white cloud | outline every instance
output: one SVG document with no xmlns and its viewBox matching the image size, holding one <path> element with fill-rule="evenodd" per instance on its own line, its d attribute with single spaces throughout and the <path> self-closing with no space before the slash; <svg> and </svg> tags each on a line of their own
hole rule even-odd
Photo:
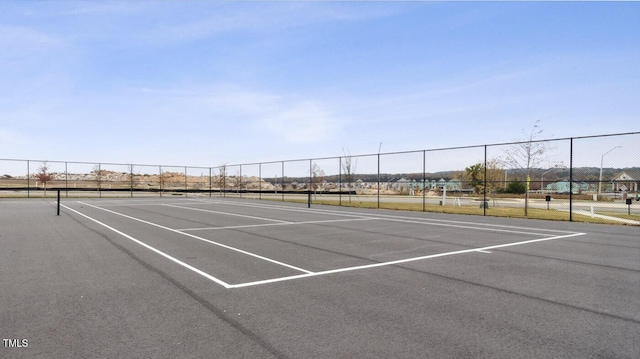
<svg viewBox="0 0 640 359">
<path fill-rule="evenodd" d="M 273 135 L 292 143 L 316 143 L 328 140 L 339 135 L 341 127 L 336 118 L 319 104 L 311 101 L 303 101 L 294 104 L 288 107 L 282 107 L 275 113 L 259 120 L 259 125 L 267 130 Z"/>
<path fill-rule="evenodd" d="M 63 39 L 28 27 L 14 26 L 4 25 L 0 24 L 0 47 L 3 51 L 0 51 L 0 61 L 5 62 L 10 60 L 16 62 L 22 62 L 29 55 L 61 48 L 67 44 Z"/>
<path fill-rule="evenodd" d="M 246 6 L 240 6 L 216 3 L 214 7 L 208 3 L 197 16 L 186 20 L 173 16 L 164 20 L 159 25 L 141 32 L 139 36 L 143 40 L 152 42 L 183 41 L 189 41 L 200 40 L 217 34 L 241 30 L 260 30 L 288 29 L 311 25 L 335 22 L 349 22 L 369 20 L 390 16 L 398 13 L 401 8 L 394 6 L 371 4 L 365 8 L 355 5 L 347 5 L 339 6 L 316 3 L 252 3 Z M 180 13 L 180 8 L 175 8 L 171 13 Z"/>
</svg>

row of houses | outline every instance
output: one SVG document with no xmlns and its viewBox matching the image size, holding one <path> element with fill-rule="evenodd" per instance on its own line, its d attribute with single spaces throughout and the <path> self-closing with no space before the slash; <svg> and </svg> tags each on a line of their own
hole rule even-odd
<svg viewBox="0 0 640 359">
<path fill-rule="evenodd" d="M 406 194 L 416 194 L 423 191 L 441 191 L 445 190 L 449 192 L 472 192 L 473 190 L 460 179 L 428 179 L 423 182 L 422 180 L 413 180 L 402 177 L 403 178 L 394 178 L 384 182 L 380 182 L 380 190 L 387 191 L 393 191 Z M 597 192 L 599 186 L 601 192 L 615 192 L 638 193 L 640 188 L 640 172 L 623 171 L 611 179 L 601 182 L 573 182 L 571 186 L 571 190 L 574 194 L 578 193 Z M 348 189 L 360 189 L 364 190 L 369 189 L 378 190 L 378 182 L 366 182 L 358 178 L 356 181 L 350 184 L 345 182 L 341 183 L 332 183 L 324 182 L 318 186 L 320 190 L 333 189 L 340 187 Z M 544 188 L 544 192 L 557 193 L 569 193 L 570 189 L 569 181 L 557 181 L 547 184 Z M 297 183 L 292 183 L 294 188 L 302 189 L 307 187 L 308 183 Z"/>
<path fill-rule="evenodd" d="M 571 190 L 573 193 L 600 192 L 612 192 L 616 193 L 620 192 L 627 193 L 638 193 L 640 188 L 640 172 L 621 172 L 609 181 L 600 183 L 601 182 L 573 182 L 571 186 Z M 556 193 L 569 193 L 570 189 L 569 181 L 560 181 L 548 184 L 545 188 L 546 191 Z"/>
</svg>

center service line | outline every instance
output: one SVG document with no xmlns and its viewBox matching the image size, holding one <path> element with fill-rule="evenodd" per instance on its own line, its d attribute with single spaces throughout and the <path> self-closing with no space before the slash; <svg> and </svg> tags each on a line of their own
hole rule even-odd
<svg viewBox="0 0 640 359">
<path fill-rule="evenodd" d="M 177 229 L 180 231 L 191 231 L 214 230 L 243 229 L 248 228 L 264 227 L 283 226 L 299 225 L 310 224 L 318 224 L 327 223 L 344 222 L 361 221 L 376 220 L 379 218 L 356 218 L 352 219 L 325 220 L 317 221 L 309 221 L 297 222 L 277 223 L 261 224 L 249 225 L 228 226 L 224 227 L 205 227 L 191 228 Z"/>
<path fill-rule="evenodd" d="M 157 224 L 110 210 L 79 201 L 76 203 L 79 203 L 100 210 L 120 216 L 143 223 L 172 232 L 196 239 L 201 241 L 219 246 L 228 249 L 244 254 L 286 267 L 309 274 L 312 274 L 313 272 L 288 264 L 243 250 L 220 243 L 213 241 L 174 229 Z"/>
<path fill-rule="evenodd" d="M 279 223 L 288 224 L 292 223 L 292 222 L 260 217 L 245 215 L 226 212 L 217 211 L 197 208 L 188 207 L 169 204 L 162 204 L 162 206 L 191 210 L 218 214 L 232 216 L 255 219 L 266 221 L 270 221 Z"/>
<path fill-rule="evenodd" d="M 227 289 L 231 288 L 231 285 L 215 277 L 173 257 L 141 241 L 108 225 L 93 218 L 69 207 L 61 204 L 61 206 L 110 230 L 162 256 L 204 277 L 220 285 L 221 285 Z"/>
</svg>

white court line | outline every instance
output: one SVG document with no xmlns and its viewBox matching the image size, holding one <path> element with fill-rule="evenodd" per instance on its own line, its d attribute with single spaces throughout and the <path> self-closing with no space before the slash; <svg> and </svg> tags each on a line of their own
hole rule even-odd
<svg viewBox="0 0 640 359">
<path fill-rule="evenodd" d="M 234 229 L 253 228 L 260 227 L 283 226 L 310 224 L 328 223 L 341 222 L 364 221 L 371 220 L 376 220 L 379 218 L 356 218 L 352 219 L 328 220 L 314 221 L 294 222 L 262 224 L 250 225 L 227 226 L 225 227 L 206 227 L 194 228 L 176 229 L 182 231 L 192 231 L 213 230 Z"/>
<path fill-rule="evenodd" d="M 484 250 L 475 250 L 478 252 L 484 253 L 491 254 L 492 252 Z"/>
<path fill-rule="evenodd" d="M 287 224 L 292 222 L 273 219 L 262 217 L 253 216 L 238 214 L 227 212 L 218 211 L 196 208 L 181 206 L 169 204 L 162 204 L 162 206 L 191 210 L 218 214 L 232 216 L 261 220 L 265 221 L 269 221 Z"/>
<path fill-rule="evenodd" d="M 483 223 L 459 221 L 414 217 L 387 215 L 378 213 L 348 212 L 319 209 L 300 209 L 282 206 L 272 205 L 241 203 L 236 203 L 229 201 L 218 201 L 199 199 L 193 199 L 194 202 L 206 204 L 212 203 L 217 204 L 230 205 L 254 208 L 272 209 L 277 210 L 330 215 L 367 218 L 374 217 L 391 221 L 414 223 L 431 225 L 448 226 L 459 228 L 464 228 L 502 232 L 508 232 L 499 228 L 504 228 L 510 230 L 514 230 L 510 233 L 515 233 L 539 235 L 548 235 L 548 233 L 539 233 L 542 232 L 550 232 L 571 234 L 576 232 L 560 230 L 502 225 Z M 516 230 L 530 230 L 538 232 L 517 232 Z"/>
<path fill-rule="evenodd" d="M 120 216 L 136 221 L 179 234 L 228 249 L 244 254 L 286 267 L 309 274 L 313 272 L 288 264 L 243 250 L 210 240 L 177 230 L 154 223 L 120 213 L 86 203 L 78 201 L 78 203 Z"/>
<path fill-rule="evenodd" d="M 373 218 L 394 222 L 418 224 L 478 230 L 531 235 L 549 235 L 545 232 L 566 233 L 575 233 L 569 231 L 524 227 L 460 221 L 445 220 L 414 217 L 399 216 L 358 212 L 346 212 L 330 210 L 316 209 L 303 209 L 274 205 L 246 203 L 237 203 L 230 201 L 210 200 L 198 198 L 199 199 L 181 199 L 187 201 L 191 204 L 218 204 L 263 209 L 271 209 L 275 210 L 328 215 L 362 218 Z M 176 206 L 174 207 L 183 208 L 196 209 L 187 207 Z M 526 232 L 526 230 L 531 230 L 536 232 Z M 175 206 L 168 204 L 167 206 Z M 260 217 L 255 218 L 260 219 Z"/>
<path fill-rule="evenodd" d="M 305 274 L 270 279 L 236 284 L 229 284 L 214 277 L 198 269 L 176 259 L 130 236 L 107 225 L 64 205 L 62 206 L 107 228 L 159 254 L 219 284 L 228 289 L 248 287 L 305 278 L 338 273 L 393 265 L 412 262 L 421 260 L 474 252 L 488 252 L 492 249 L 508 247 L 572 237 L 584 235 L 587 233 L 575 233 L 538 239 L 524 241 L 463 250 L 449 252 L 385 262 L 366 265 L 336 269 L 318 272 L 313 272 L 302 270 Z M 95 206 L 81 202 L 77 202 L 81 204 L 154 226 L 187 236 L 215 244 L 250 255 L 265 258 L 248 252 L 224 245 L 153 223 Z"/>
<path fill-rule="evenodd" d="M 353 214 L 350 212 L 328 211 L 327 209 L 326 211 L 315 209 L 303 209 L 288 207 L 272 205 L 257 204 L 239 203 L 230 202 L 224 201 L 207 201 L 202 199 L 198 200 L 194 199 L 191 204 L 218 204 L 234 206 L 254 208 L 263 209 L 272 209 L 276 210 L 293 212 L 304 213 L 320 214 L 343 217 L 368 218 L 373 216 L 377 216 L 377 214 L 369 214 L 357 213 Z"/>
<path fill-rule="evenodd" d="M 367 265 L 357 266 L 312 273 L 271 279 L 244 283 L 231 285 L 230 288 L 240 288 L 267 284 L 284 281 L 332 274 L 358 270 L 359 270 L 406 263 L 421 260 L 455 255 L 481 251 L 487 251 L 492 249 L 508 247 L 540 242 L 585 235 L 587 233 L 575 233 L 571 234 L 531 240 L 504 244 L 471 249 L 448 252 L 437 254 L 417 257 Z"/>
<path fill-rule="evenodd" d="M 93 218 L 69 207 L 61 204 L 61 206 L 106 228 L 138 244 L 186 268 L 228 289 L 231 288 L 231 285 L 215 277 L 173 257 L 141 241 L 108 225 Z"/>
</svg>

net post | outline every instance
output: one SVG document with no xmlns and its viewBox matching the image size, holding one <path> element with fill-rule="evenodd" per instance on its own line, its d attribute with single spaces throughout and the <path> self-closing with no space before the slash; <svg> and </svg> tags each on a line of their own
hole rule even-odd
<svg viewBox="0 0 640 359">
<path fill-rule="evenodd" d="M 61 196 L 61 192 L 59 188 L 57 191 L 57 216 L 61 215 L 60 214 L 60 208 Z"/>
</svg>

